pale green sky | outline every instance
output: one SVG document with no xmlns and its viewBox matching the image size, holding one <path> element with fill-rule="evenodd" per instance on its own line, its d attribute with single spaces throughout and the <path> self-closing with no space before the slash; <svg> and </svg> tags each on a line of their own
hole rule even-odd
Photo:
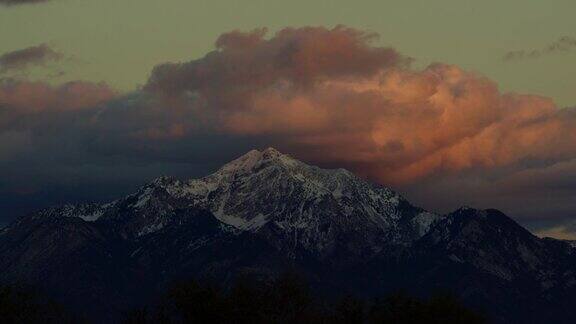
<svg viewBox="0 0 576 324">
<path fill-rule="evenodd" d="M 268 27 L 273 31 L 286 26 L 318 25 L 331 26 L 340 24 L 381 33 L 381 44 L 394 46 L 403 53 L 416 58 L 420 67 L 434 61 L 457 64 L 467 69 L 479 72 L 499 82 L 503 90 L 545 95 L 554 98 L 560 106 L 576 106 L 576 50 L 523 61 L 503 62 L 501 57 L 510 50 L 540 48 L 563 36 L 576 36 L 576 1 L 572 0 L 377 0 L 292 0 L 288 1 L 260 0 L 55 0 L 46 4 L 9 7 L 0 7 L 0 53 L 23 48 L 45 42 L 64 53 L 74 56 L 74 60 L 65 63 L 67 75 L 59 80 L 78 79 L 104 81 L 123 90 L 129 90 L 144 82 L 152 67 L 160 62 L 186 60 L 200 57 L 212 48 L 214 41 L 220 33 L 234 29 L 249 30 L 256 27 Z"/>
</svg>

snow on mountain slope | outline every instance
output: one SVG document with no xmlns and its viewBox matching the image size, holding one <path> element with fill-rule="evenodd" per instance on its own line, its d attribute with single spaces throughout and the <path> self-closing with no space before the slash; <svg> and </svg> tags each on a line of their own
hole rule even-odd
<svg viewBox="0 0 576 324">
<path fill-rule="evenodd" d="M 161 177 L 144 186 L 137 192 L 126 197 L 107 204 L 68 205 L 47 210 L 43 214 L 56 214 L 79 217 L 87 221 L 101 221 L 122 218 L 137 236 L 146 235 L 160 230 L 169 223 L 175 212 L 188 208 L 199 208 L 211 211 L 219 221 L 240 231 L 266 231 L 282 238 L 290 238 L 291 244 L 300 244 L 307 249 L 322 250 L 334 247 L 335 242 L 345 233 L 354 233 L 349 241 L 359 240 L 370 241 L 373 249 L 378 250 L 386 243 L 408 243 L 424 235 L 439 216 L 412 206 L 402 197 L 390 189 L 370 183 L 343 169 L 328 170 L 305 164 L 272 148 L 261 151 L 253 150 L 225 165 L 214 173 L 203 178 L 182 181 L 167 177 Z"/>
<path fill-rule="evenodd" d="M 439 216 L 411 206 L 406 200 L 390 189 L 369 183 L 342 169 L 328 170 L 308 165 L 283 154 L 272 148 L 261 151 L 254 150 L 227 164 L 213 174 L 201 179 L 194 179 L 184 182 L 164 178 L 154 181 L 172 196 L 188 202 L 192 205 L 210 210 L 221 222 L 246 231 L 267 230 L 278 240 L 287 239 L 286 245 L 300 245 L 306 249 L 320 251 L 332 249 L 345 233 L 350 244 L 363 240 L 362 246 L 377 250 L 390 243 L 408 243 L 424 235 L 432 224 Z"/>
<path fill-rule="evenodd" d="M 222 222 L 231 224 L 243 229 L 257 229 L 269 221 L 277 219 L 279 215 L 285 216 L 304 215 L 323 201 L 332 200 L 343 214 L 350 218 L 354 213 L 359 214 L 376 227 L 387 228 L 392 221 L 401 216 L 394 211 L 402 198 L 389 189 L 372 185 L 356 177 L 344 169 L 326 170 L 307 165 L 271 148 L 261 152 L 254 150 L 227 164 L 215 173 L 202 179 L 196 179 L 183 183 L 177 182 L 167 185 L 166 189 L 175 196 L 190 199 L 193 203 L 210 209 Z M 302 227 L 307 219 L 299 218 Z"/>
</svg>

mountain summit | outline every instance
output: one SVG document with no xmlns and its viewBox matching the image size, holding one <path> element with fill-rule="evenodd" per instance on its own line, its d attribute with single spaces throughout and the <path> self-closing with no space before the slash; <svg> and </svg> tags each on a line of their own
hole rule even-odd
<svg viewBox="0 0 576 324">
<path fill-rule="evenodd" d="M 131 228 L 125 234 L 138 237 L 153 233 L 172 223 L 174 214 L 188 208 L 199 208 L 211 212 L 220 223 L 238 231 L 273 232 L 279 235 L 278 240 L 298 240 L 298 242 L 285 242 L 290 246 L 321 253 L 327 252 L 339 243 L 358 244 L 369 243 L 369 249 L 376 250 L 393 242 L 407 244 L 423 235 L 439 216 L 412 206 L 403 198 L 388 188 L 366 182 L 343 169 L 327 170 L 305 164 L 272 148 L 261 151 L 253 150 L 225 165 L 214 173 L 204 178 L 182 181 L 167 177 L 158 178 L 143 187 L 136 193 L 114 202 L 101 205 L 78 205 L 46 210 L 44 214 L 77 217 L 89 222 L 109 220 L 121 221 Z M 341 240 L 339 234 L 357 232 L 358 237 Z"/>
<path fill-rule="evenodd" d="M 453 291 L 470 303 L 489 310 L 495 321 L 533 319 L 530 310 L 533 305 L 550 310 L 545 320 L 562 320 L 576 317 L 570 303 L 576 301 L 576 249 L 566 242 L 538 238 L 498 211 L 463 208 L 446 215 L 438 215 L 414 206 L 401 196 L 388 188 L 365 181 L 342 169 L 327 170 L 305 164 L 272 148 L 261 151 L 253 150 L 225 165 L 214 173 L 201 179 L 180 180 L 168 177 L 158 178 L 143 186 L 136 192 L 109 203 L 68 205 L 45 209 L 21 218 L 0 232 L 0 283 L 23 282 L 40 286 L 90 312 L 115 311 L 120 312 L 134 302 L 128 296 L 145 296 L 163 288 L 174 279 L 189 277 L 212 277 L 227 283 L 236 276 L 248 275 L 265 280 L 292 268 L 302 272 L 314 286 L 328 294 L 354 293 L 363 296 L 373 296 L 401 289 L 424 294 L 440 289 Z"/>
</svg>

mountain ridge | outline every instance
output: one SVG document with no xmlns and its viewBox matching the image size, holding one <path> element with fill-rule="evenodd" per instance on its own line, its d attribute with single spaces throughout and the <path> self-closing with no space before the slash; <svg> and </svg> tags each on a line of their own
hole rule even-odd
<svg viewBox="0 0 576 324">
<path fill-rule="evenodd" d="M 296 269 L 321 290 L 334 295 L 346 291 L 366 296 L 373 296 L 403 288 L 424 295 L 439 288 L 453 290 L 470 304 L 488 308 L 495 321 L 531 319 L 539 315 L 532 312 L 522 313 L 517 304 L 525 308 L 541 305 L 558 316 L 555 320 L 575 319 L 576 315 L 569 305 L 576 300 L 576 250 L 569 243 L 537 237 L 497 210 L 481 210 L 465 207 L 444 215 L 434 214 L 413 205 L 391 189 L 365 181 L 342 169 L 319 169 L 269 148 L 262 151 L 253 150 L 227 164 L 212 174 L 199 179 L 180 180 L 165 176 L 154 179 L 132 194 L 108 203 L 68 205 L 48 208 L 19 219 L 0 232 L 0 283 L 23 282 L 40 285 L 82 308 L 94 313 L 102 312 L 102 308 L 120 310 L 137 301 L 129 299 L 136 294 L 144 298 L 176 279 L 190 277 L 213 277 L 225 284 L 235 277 L 248 274 L 264 281 L 288 269 Z"/>
</svg>

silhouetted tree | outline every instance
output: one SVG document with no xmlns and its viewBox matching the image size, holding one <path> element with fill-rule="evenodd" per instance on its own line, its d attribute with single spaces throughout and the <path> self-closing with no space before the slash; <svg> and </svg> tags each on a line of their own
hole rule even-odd
<svg viewBox="0 0 576 324">
<path fill-rule="evenodd" d="M 152 321 L 150 317 L 150 315 L 146 308 L 137 308 L 135 309 L 130 311 L 125 314 L 124 318 L 123 323 L 128 324 L 144 324 L 151 323 Z"/>
<path fill-rule="evenodd" d="M 316 317 L 312 295 L 304 279 L 293 273 L 286 273 L 272 282 L 266 293 L 266 298 L 269 304 L 266 310 L 267 314 L 267 321 L 277 323 L 299 323 L 315 321 Z"/>
<path fill-rule="evenodd" d="M 334 318 L 333 322 L 338 323 L 347 323 L 351 324 L 356 323 L 360 324 L 362 323 L 366 323 L 366 306 L 364 301 L 359 299 L 352 296 L 347 296 L 337 302 L 334 308 Z"/>
<path fill-rule="evenodd" d="M 372 306 L 369 316 L 371 323 L 398 323 L 407 324 L 430 323 L 434 324 L 455 323 L 464 323 L 468 324 L 485 323 L 484 318 L 475 312 L 461 304 L 457 299 L 446 295 L 436 296 L 428 300 L 421 300 L 414 298 L 402 293 L 398 293 L 376 302 Z"/>
<path fill-rule="evenodd" d="M 429 320 L 428 323 L 468 323 L 472 324 L 479 323 L 485 323 L 486 319 L 477 312 L 472 311 L 471 309 L 465 306 L 455 297 L 451 295 L 444 295 L 435 296 L 427 301 L 425 305 L 426 311 L 426 316 Z"/>
<path fill-rule="evenodd" d="M 372 305 L 369 316 L 372 323 L 403 323 L 407 324 L 416 323 L 421 323 L 423 309 L 423 305 L 420 301 L 410 297 L 402 293 L 398 293 L 380 300 L 376 300 Z"/>
<path fill-rule="evenodd" d="M 266 322 L 265 310 L 270 307 L 270 300 L 267 300 L 264 287 L 259 283 L 250 280 L 246 278 L 240 278 L 229 292 L 226 302 L 227 314 L 226 322 L 231 323 L 236 323 L 241 324 L 245 323 L 256 324 Z"/>
<path fill-rule="evenodd" d="M 174 286 L 169 293 L 168 297 L 176 311 L 184 322 L 189 323 L 223 323 L 226 317 L 226 313 L 225 301 L 220 288 L 210 284 L 201 284 L 196 281 L 187 281 Z"/>
</svg>

